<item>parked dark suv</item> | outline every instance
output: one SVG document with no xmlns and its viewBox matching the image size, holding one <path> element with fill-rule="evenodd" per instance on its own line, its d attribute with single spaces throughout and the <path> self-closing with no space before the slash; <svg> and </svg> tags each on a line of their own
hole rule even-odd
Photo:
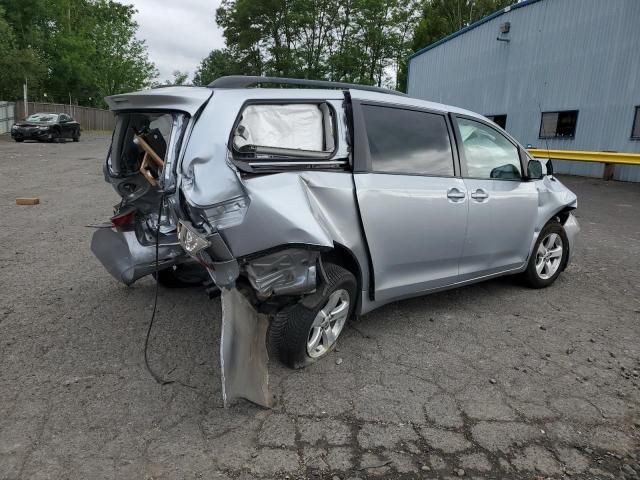
<svg viewBox="0 0 640 480">
<path fill-rule="evenodd" d="M 12 127 L 11 132 L 12 138 L 17 142 L 21 142 L 25 140 L 33 140 L 53 142 L 64 139 L 71 139 L 75 142 L 79 141 L 81 131 L 80 124 L 69 115 L 64 113 L 34 113 L 29 116 L 23 121 L 15 123 Z"/>
</svg>

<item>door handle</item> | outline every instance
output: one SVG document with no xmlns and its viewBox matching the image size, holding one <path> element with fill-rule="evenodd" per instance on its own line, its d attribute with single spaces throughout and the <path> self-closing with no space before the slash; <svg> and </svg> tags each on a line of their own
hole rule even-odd
<svg viewBox="0 0 640 480">
<path fill-rule="evenodd" d="M 447 191 L 447 197 L 452 200 L 454 201 L 458 201 L 463 200 L 466 196 L 465 192 L 461 191 L 457 188 L 453 188 Z"/>
<path fill-rule="evenodd" d="M 471 193 L 470 197 L 476 200 L 484 200 L 488 198 L 490 196 L 482 189 L 477 189 L 475 192 Z"/>
</svg>

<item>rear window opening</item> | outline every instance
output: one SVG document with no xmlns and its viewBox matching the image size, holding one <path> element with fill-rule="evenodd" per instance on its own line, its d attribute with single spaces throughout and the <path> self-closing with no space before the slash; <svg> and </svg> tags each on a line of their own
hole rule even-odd
<svg viewBox="0 0 640 480">
<path fill-rule="evenodd" d="M 126 176 L 138 173 L 144 157 L 144 150 L 133 141 L 136 135 L 141 136 L 160 158 L 165 160 L 167 149 L 172 133 L 174 121 L 174 115 L 170 113 L 157 113 L 132 112 L 118 114 L 116 118 L 116 124 L 113 135 L 111 149 L 107 163 L 111 176 Z"/>
<path fill-rule="evenodd" d="M 336 133 L 334 112 L 327 103 L 292 103 L 264 104 L 249 104 L 242 111 L 233 131 L 232 140 L 234 158 L 244 161 L 285 160 L 318 160 L 329 159 L 336 151 Z"/>
</svg>

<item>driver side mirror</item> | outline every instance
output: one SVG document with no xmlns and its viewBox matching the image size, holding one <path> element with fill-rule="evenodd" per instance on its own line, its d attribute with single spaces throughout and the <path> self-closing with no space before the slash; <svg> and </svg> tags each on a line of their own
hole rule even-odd
<svg viewBox="0 0 640 480">
<path fill-rule="evenodd" d="M 538 160 L 530 159 L 527 164 L 527 177 L 530 179 L 537 180 L 542 179 L 544 175 L 542 163 Z M 547 166 L 547 173 L 549 173 L 548 168 Z"/>
</svg>

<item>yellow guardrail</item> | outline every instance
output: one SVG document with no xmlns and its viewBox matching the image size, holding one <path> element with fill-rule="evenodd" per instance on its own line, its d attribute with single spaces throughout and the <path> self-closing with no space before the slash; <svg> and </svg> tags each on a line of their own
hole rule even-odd
<svg viewBox="0 0 640 480">
<path fill-rule="evenodd" d="M 587 151 L 557 150 L 536 149 L 532 148 L 527 151 L 535 158 L 566 160 L 592 162 L 611 164 L 640 165 L 640 154 Z"/>
</svg>

